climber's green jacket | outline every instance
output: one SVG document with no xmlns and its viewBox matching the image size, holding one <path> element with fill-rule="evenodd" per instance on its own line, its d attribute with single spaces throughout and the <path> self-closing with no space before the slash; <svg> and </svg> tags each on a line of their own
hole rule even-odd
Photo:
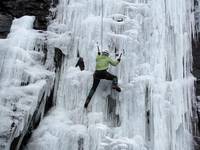
<svg viewBox="0 0 200 150">
<path fill-rule="evenodd" d="M 100 71 L 101 70 L 107 70 L 109 66 L 110 63 L 112 66 L 115 66 L 119 64 L 119 61 L 117 60 L 112 60 L 109 56 L 101 55 L 97 55 L 96 60 L 96 70 Z"/>
</svg>

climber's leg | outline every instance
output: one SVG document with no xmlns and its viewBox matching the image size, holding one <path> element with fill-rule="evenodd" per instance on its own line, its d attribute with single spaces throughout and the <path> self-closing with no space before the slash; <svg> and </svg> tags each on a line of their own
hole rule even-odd
<svg viewBox="0 0 200 150">
<path fill-rule="evenodd" d="M 117 76 L 114 75 L 106 71 L 105 71 L 103 75 L 103 79 L 112 80 L 112 88 L 118 91 L 119 92 L 121 92 L 121 89 L 118 85 L 118 80 Z"/>
<path fill-rule="evenodd" d="M 84 105 L 84 106 L 86 109 L 91 99 L 95 92 L 97 87 L 98 87 L 100 80 L 101 79 L 96 78 L 94 73 L 93 79 L 93 83 L 92 88 L 91 88 L 88 96 L 87 97 L 86 101 Z"/>
</svg>

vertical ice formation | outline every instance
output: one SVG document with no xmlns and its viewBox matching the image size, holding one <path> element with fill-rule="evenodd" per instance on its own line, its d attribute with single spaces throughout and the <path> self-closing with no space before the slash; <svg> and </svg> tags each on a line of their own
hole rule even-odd
<svg viewBox="0 0 200 150">
<path fill-rule="evenodd" d="M 44 42 L 44 34 L 32 29 L 34 20 L 36 18 L 29 16 L 25 16 L 14 20 L 12 24 L 11 31 L 7 39 L 0 40 L 0 119 L 1 117 L 0 126 L 0 149 L 4 149 L 8 150 L 13 139 L 19 136 L 24 136 L 24 133 L 26 133 L 33 116 L 33 114 L 40 103 L 44 103 L 41 101 L 48 96 L 53 85 L 54 74 L 48 71 L 44 68 L 42 64 L 44 55 L 42 51 L 43 46 Z"/>
<path fill-rule="evenodd" d="M 197 33 L 199 33 L 200 31 L 200 1 L 199 0 L 195 0 L 194 4 L 195 6 L 195 18 L 196 24 L 195 28 Z"/>
<path fill-rule="evenodd" d="M 192 11 L 193 5 L 192 1 L 183 0 L 104 0 L 103 7 L 100 0 L 60 0 L 57 9 L 57 17 L 52 22 L 49 27 L 49 45 L 61 48 L 65 56 L 62 66 L 61 76 L 57 93 L 57 105 L 34 133 L 30 142 L 27 147 L 28 150 L 67 150 L 144 150 L 148 149 L 155 150 L 192 150 L 192 143 L 190 118 L 192 114 L 191 109 L 191 104 L 194 96 L 193 81 L 193 77 L 190 73 L 192 68 L 191 49 L 191 37 L 194 23 Z M 111 82 L 102 80 L 89 106 L 91 113 L 86 113 L 83 109 L 84 102 L 92 83 L 92 76 L 95 66 L 95 59 L 97 52 L 95 42 L 100 41 L 101 29 L 101 12 L 103 8 L 103 48 L 109 48 L 111 56 L 115 57 L 115 52 L 120 53 L 125 48 L 125 52 L 119 66 L 108 70 L 119 77 L 119 84 L 122 88 L 122 92 L 119 95 L 115 93 L 109 99 Z M 75 55 L 79 52 L 86 62 L 86 71 L 80 71 L 74 66 L 77 59 Z"/>
<path fill-rule="evenodd" d="M 156 1 L 152 1 L 152 5 L 154 10 L 152 14 L 154 16 L 152 24 L 153 31 L 150 42 L 150 52 L 155 57 L 150 61 L 154 69 L 153 76 L 156 77 L 151 84 L 151 104 L 150 113 L 151 127 L 150 131 L 152 132 L 150 137 L 153 141 L 153 146 L 155 150 L 162 149 L 191 149 L 191 123 L 190 118 L 192 114 L 191 105 L 193 98 L 193 78 L 190 72 L 192 68 L 191 49 L 191 38 L 194 22 L 192 10 L 193 10 L 193 5 L 192 1 L 177 1 L 175 2 L 170 0 L 168 1 L 162 1 L 158 3 Z"/>
</svg>

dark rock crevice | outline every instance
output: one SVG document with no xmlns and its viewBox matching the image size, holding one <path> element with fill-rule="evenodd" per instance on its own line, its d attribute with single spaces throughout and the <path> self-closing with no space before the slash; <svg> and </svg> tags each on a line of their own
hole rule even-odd
<svg viewBox="0 0 200 150">
<path fill-rule="evenodd" d="M 21 17 L 25 15 L 35 16 L 36 18 L 34 25 L 34 28 L 40 30 L 47 30 L 49 11 L 50 7 L 54 5 L 55 7 L 58 2 L 57 0 L 54 0 L 52 4 L 52 0 L 1 0 L 0 3 L 0 38 L 6 38 L 7 34 L 9 33 L 12 22 L 13 19 Z"/>
<path fill-rule="evenodd" d="M 121 124 L 120 116 L 117 112 L 116 110 L 117 108 L 117 103 L 120 103 L 116 101 L 119 101 L 115 98 L 113 98 L 114 96 L 114 94 L 111 94 L 107 96 L 107 109 L 108 107 L 107 114 L 107 118 L 110 123 L 112 124 L 109 124 L 113 127 L 119 127 Z"/>
<path fill-rule="evenodd" d="M 193 70 L 192 72 L 193 74 L 196 78 L 196 80 L 194 84 L 195 86 L 195 90 L 196 100 L 193 104 L 193 117 L 192 122 L 193 128 L 194 144 L 194 148 L 195 150 L 199 150 L 200 146 L 200 99 L 198 98 L 200 95 L 200 36 L 199 23 L 199 19 L 200 15 L 198 11 L 197 11 L 200 6 L 199 2 L 196 0 L 194 0 L 195 10 L 195 31 L 197 32 L 193 34 L 195 35 L 194 38 L 192 40 L 192 47 L 193 65 Z"/>
<path fill-rule="evenodd" d="M 56 101 L 57 100 L 55 100 L 57 96 L 57 92 L 59 84 L 61 72 L 62 65 L 64 60 L 65 56 L 62 51 L 63 50 L 58 49 L 60 48 L 55 48 L 54 62 L 55 68 L 55 73 L 54 88 L 54 92 L 52 102 L 53 105 L 55 105 Z"/>
</svg>

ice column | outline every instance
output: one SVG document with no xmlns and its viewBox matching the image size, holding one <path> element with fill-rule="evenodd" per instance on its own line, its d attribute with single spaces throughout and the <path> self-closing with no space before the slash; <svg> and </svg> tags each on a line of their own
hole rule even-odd
<svg viewBox="0 0 200 150">
<path fill-rule="evenodd" d="M 59 47 L 66 56 L 62 65 L 62 72 L 57 93 L 57 106 L 41 125 L 34 135 L 28 147 L 29 150 L 42 149 L 49 149 L 49 147 L 40 142 L 47 134 L 49 139 L 54 146 L 59 145 L 61 150 L 70 145 L 74 145 L 69 150 L 85 149 L 94 150 L 144 150 L 148 149 L 157 150 L 188 150 L 192 149 L 191 127 L 190 123 L 191 111 L 191 104 L 194 96 L 193 77 L 190 72 L 192 63 L 191 52 L 191 38 L 193 27 L 193 15 L 191 11 L 193 5 L 191 1 L 185 0 L 148 0 L 104 0 L 103 7 L 100 0 L 60 0 L 57 10 L 57 15 L 56 19 L 52 21 L 49 27 L 49 43 L 54 46 Z M 111 67 L 109 71 L 118 76 L 122 92 L 118 94 L 111 90 L 111 82 L 102 80 L 89 106 L 90 113 L 86 113 L 83 109 L 84 102 L 92 84 L 92 76 L 95 66 L 95 58 L 97 53 L 96 42 L 101 40 L 101 12 L 103 8 L 103 48 L 109 49 L 111 57 L 115 58 L 116 54 L 123 53 L 122 60 L 117 68 Z M 78 68 L 74 68 L 77 58 L 78 52 L 84 59 L 87 70 L 81 72 Z M 108 97 L 110 94 L 114 101 L 112 101 L 114 118 L 110 116 Z M 47 123 L 52 121 L 53 119 L 57 125 L 48 126 Z M 70 132 L 66 129 L 75 129 L 76 132 Z M 44 132 L 45 136 L 39 137 Z M 63 142 L 58 140 L 62 138 Z"/>
</svg>

